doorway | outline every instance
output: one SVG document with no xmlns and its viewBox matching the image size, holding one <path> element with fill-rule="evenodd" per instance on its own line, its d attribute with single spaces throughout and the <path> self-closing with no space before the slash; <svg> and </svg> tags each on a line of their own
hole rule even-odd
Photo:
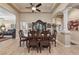
<svg viewBox="0 0 79 59">
<path fill-rule="evenodd" d="M 16 16 L 12 13 L 7 10 L 7 9 L 0 7 L 0 42 L 5 41 L 9 39 L 15 39 L 16 37 Z"/>
</svg>

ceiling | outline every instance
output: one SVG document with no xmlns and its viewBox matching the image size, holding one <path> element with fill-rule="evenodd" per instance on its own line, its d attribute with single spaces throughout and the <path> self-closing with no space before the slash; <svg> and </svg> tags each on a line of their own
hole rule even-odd
<svg viewBox="0 0 79 59">
<path fill-rule="evenodd" d="M 27 8 L 25 7 L 30 7 L 31 6 L 30 3 L 11 3 L 13 4 L 8 4 L 10 5 L 18 11 L 21 12 L 32 12 L 32 9 L 31 8 Z M 43 4 L 39 7 L 37 8 L 41 10 L 41 12 L 52 12 L 55 7 L 58 6 L 57 3 L 41 3 Z M 38 3 L 32 3 L 36 6 Z"/>
<path fill-rule="evenodd" d="M 7 10 L 1 7 L 0 8 L 0 21 L 3 20 L 15 20 L 15 18 L 16 18 L 14 14 L 13 14 Z"/>
<path fill-rule="evenodd" d="M 13 14 L 9 12 L 9 11 L 5 9 L 0 7 L 0 16 L 12 16 Z"/>
<path fill-rule="evenodd" d="M 70 7 L 79 9 L 79 3 L 70 3 L 69 6 Z"/>
</svg>

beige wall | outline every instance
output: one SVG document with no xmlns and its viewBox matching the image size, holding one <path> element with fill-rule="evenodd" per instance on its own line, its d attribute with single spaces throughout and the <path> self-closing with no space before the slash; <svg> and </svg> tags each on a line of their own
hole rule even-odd
<svg viewBox="0 0 79 59">
<path fill-rule="evenodd" d="M 79 44 L 79 31 L 72 31 L 71 34 L 71 41 L 77 44 Z"/>
<path fill-rule="evenodd" d="M 70 13 L 69 16 L 69 20 L 79 20 L 79 9 L 73 8 Z M 71 41 L 77 44 L 79 44 L 79 31 L 71 31 L 70 35 L 71 33 Z"/>
<path fill-rule="evenodd" d="M 64 33 L 57 33 L 57 39 L 63 46 L 65 44 Z"/>
<path fill-rule="evenodd" d="M 20 14 L 20 19 L 21 21 L 25 21 L 29 23 L 34 22 L 38 20 L 41 20 L 45 22 L 51 23 L 51 20 L 52 18 L 50 13 L 24 13 Z"/>
<path fill-rule="evenodd" d="M 52 20 L 51 13 L 21 13 L 20 16 L 20 21 L 23 21 L 29 23 L 36 22 L 38 20 L 42 20 L 44 22 L 51 23 Z M 49 29 L 51 32 L 51 28 L 46 28 Z M 29 29 L 29 28 L 28 27 L 28 29 Z"/>
<path fill-rule="evenodd" d="M 73 8 L 70 13 L 69 16 L 69 20 L 74 20 L 78 19 L 79 21 L 79 9 Z"/>
</svg>

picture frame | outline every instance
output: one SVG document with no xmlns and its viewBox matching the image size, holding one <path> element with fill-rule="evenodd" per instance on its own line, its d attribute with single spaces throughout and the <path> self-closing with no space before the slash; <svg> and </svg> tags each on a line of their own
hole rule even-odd
<svg viewBox="0 0 79 59">
<path fill-rule="evenodd" d="M 32 28 L 32 23 L 28 23 L 28 28 Z"/>
<path fill-rule="evenodd" d="M 51 24 L 49 23 L 47 23 L 47 28 L 51 28 Z"/>
</svg>

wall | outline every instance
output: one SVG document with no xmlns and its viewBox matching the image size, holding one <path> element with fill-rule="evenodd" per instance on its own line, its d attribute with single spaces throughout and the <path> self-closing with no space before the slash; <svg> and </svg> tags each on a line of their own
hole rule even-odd
<svg viewBox="0 0 79 59">
<path fill-rule="evenodd" d="M 69 20 L 79 20 L 79 9 L 73 8 L 70 13 L 69 16 Z M 71 31 L 70 35 L 71 33 L 71 41 L 77 44 L 79 44 L 79 31 Z"/>
<path fill-rule="evenodd" d="M 78 19 L 79 21 L 79 9 L 73 8 L 70 13 L 69 16 L 69 20 L 74 20 Z"/>
<path fill-rule="evenodd" d="M 79 44 L 79 31 L 72 31 L 71 34 L 71 41 L 77 44 Z"/>
<path fill-rule="evenodd" d="M 29 23 L 34 22 L 38 20 L 41 20 L 45 22 L 51 23 L 51 20 L 52 18 L 50 13 L 24 13 L 20 14 L 20 19 L 21 21 L 25 21 Z"/>
<path fill-rule="evenodd" d="M 44 22 L 51 23 L 52 17 L 51 18 L 51 13 L 21 13 L 20 15 L 20 19 L 21 23 L 22 21 L 28 23 L 26 24 L 30 23 L 35 22 L 38 20 L 42 20 Z M 26 36 L 28 31 L 29 30 L 24 29 L 26 30 L 23 29 L 25 33 Z M 50 30 L 52 29 L 50 28 L 46 28 Z M 27 29 L 29 29 L 28 27 Z M 20 28 L 21 28 L 21 27 L 20 26 Z M 31 29 L 31 28 L 30 27 L 30 29 Z M 27 32 L 26 33 L 26 31 L 27 31 Z"/>
<path fill-rule="evenodd" d="M 57 39 L 60 43 L 62 45 L 66 44 L 65 43 L 64 37 L 64 33 L 60 33 L 62 32 L 58 33 L 57 34 Z"/>
</svg>

